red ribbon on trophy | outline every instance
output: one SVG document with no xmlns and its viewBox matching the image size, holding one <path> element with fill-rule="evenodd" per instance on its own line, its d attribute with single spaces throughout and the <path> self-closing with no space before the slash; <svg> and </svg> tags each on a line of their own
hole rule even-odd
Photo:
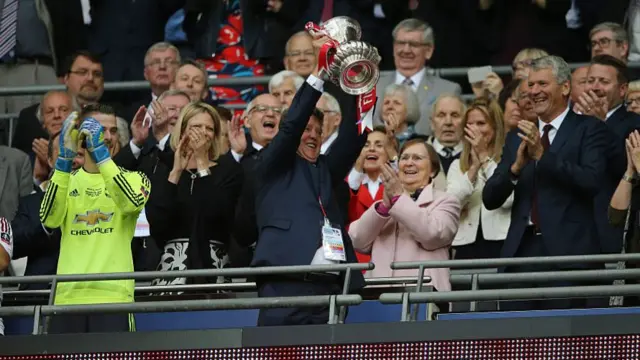
<svg viewBox="0 0 640 360">
<path fill-rule="evenodd" d="M 372 90 L 364 94 L 358 96 L 357 116 L 358 120 L 358 129 L 360 134 L 365 132 L 369 132 L 373 130 L 373 117 L 377 100 L 376 91 L 375 86 Z"/>
</svg>

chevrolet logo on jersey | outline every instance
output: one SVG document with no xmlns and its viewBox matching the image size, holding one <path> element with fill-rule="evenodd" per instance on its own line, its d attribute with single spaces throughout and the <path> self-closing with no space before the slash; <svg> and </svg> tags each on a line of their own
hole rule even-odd
<svg viewBox="0 0 640 360">
<path fill-rule="evenodd" d="M 89 226 L 93 226 L 99 223 L 104 222 L 110 222 L 113 216 L 113 213 L 104 213 L 97 210 L 93 211 L 89 211 L 84 214 L 78 214 L 75 216 L 74 223 L 85 223 Z"/>
</svg>

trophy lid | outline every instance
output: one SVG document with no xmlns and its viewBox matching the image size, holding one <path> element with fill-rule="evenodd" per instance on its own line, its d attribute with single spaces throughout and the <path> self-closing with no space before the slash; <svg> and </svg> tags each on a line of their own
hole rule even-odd
<svg viewBox="0 0 640 360">
<path fill-rule="evenodd" d="M 322 28 L 327 32 L 328 36 L 341 44 L 350 41 L 358 41 L 361 37 L 361 28 L 359 24 L 355 19 L 345 16 L 338 16 L 328 20 L 322 24 Z"/>
</svg>

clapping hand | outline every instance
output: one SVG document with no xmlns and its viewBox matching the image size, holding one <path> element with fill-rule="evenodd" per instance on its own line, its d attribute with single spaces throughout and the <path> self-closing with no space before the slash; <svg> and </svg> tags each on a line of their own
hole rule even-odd
<svg viewBox="0 0 640 360">
<path fill-rule="evenodd" d="M 76 129 L 78 116 L 78 112 L 74 112 L 70 113 L 63 123 L 59 139 L 59 154 L 55 166 L 56 170 L 64 172 L 71 173 L 73 161 L 77 154 L 78 144 L 78 130 Z"/>
<path fill-rule="evenodd" d="M 239 154 L 243 154 L 247 147 L 247 142 L 246 138 L 241 121 L 241 115 L 237 114 L 232 117 L 228 134 L 231 148 L 235 153 Z"/>
<path fill-rule="evenodd" d="M 90 155 L 97 165 L 99 165 L 110 159 L 111 156 L 107 147 L 104 142 L 104 127 L 94 118 L 89 117 L 84 120 L 79 130 L 80 135 L 80 139 L 85 140 L 87 150 L 90 152 Z"/>
<path fill-rule="evenodd" d="M 518 127 L 523 133 L 518 132 L 518 136 L 526 143 L 528 157 L 537 161 L 541 158 L 544 153 L 544 147 L 543 147 L 538 129 L 534 123 L 526 120 L 522 120 L 518 122 Z"/>
<path fill-rule="evenodd" d="M 627 157 L 627 171 L 628 175 L 635 175 L 640 167 L 640 133 L 638 130 L 634 130 L 625 141 Z"/>
<path fill-rule="evenodd" d="M 149 130 L 150 124 L 145 124 L 145 119 L 147 112 L 147 108 L 142 104 L 137 111 L 131 124 L 131 130 L 133 143 L 140 148 L 143 147 L 149 134 Z"/>
<path fill-rule="evenodd" d="M 391 208 L 392 204 L 392 199 L 396 196 L 400 196 L 404 191 L 401 183 L 396 171 L 388 164 L 386 162 L 382 167 L 382 176 L 384 188 L 383 201 L 384 204 L 387 208 Z"/>
<path fill-rule="evenodd" d="M 593 116 L 601 120 L 606 120 L 606 116 L 608 111 L 608 103 L 605 97 L 599 97 L 592 89 L 581 94 L 578 99 L 574 106 L 574 111 L 586 115 Z"/>
</svg>

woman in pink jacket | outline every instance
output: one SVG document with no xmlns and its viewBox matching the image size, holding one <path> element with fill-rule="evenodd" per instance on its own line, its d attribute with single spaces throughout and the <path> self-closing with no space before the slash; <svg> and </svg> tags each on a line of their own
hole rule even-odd
<svg viewBox="0 0 640 360">
<path fill-rule="evenodd" d="M 433 148 L 419 139 L 406 141 L 400 152 L 398 172 L 387 164 L 384 165 L 382 175 L 384 186 L 383 200 L 375 203 L 356 221 L 349 226 L 349 233 L 355 249 L 363 253 L 371 254 L 371 261 L 376 265 L 375 269 L 365 274 L 370 277 L 417 276 L 417 270 L 392 270 L 389 265 L 393 262 L 408 261 L 445 260 L 449 259 L 449 248 L 457 232 L 461 207 L 459 201 L 453 196 L 433 188 L 432 182 L 440 168 L 438 156 Z M 432 283 L 438 291 L 450 291 L 449 268 L 425 269 L 425 274 L 432 278 Z"/>
</svg>

